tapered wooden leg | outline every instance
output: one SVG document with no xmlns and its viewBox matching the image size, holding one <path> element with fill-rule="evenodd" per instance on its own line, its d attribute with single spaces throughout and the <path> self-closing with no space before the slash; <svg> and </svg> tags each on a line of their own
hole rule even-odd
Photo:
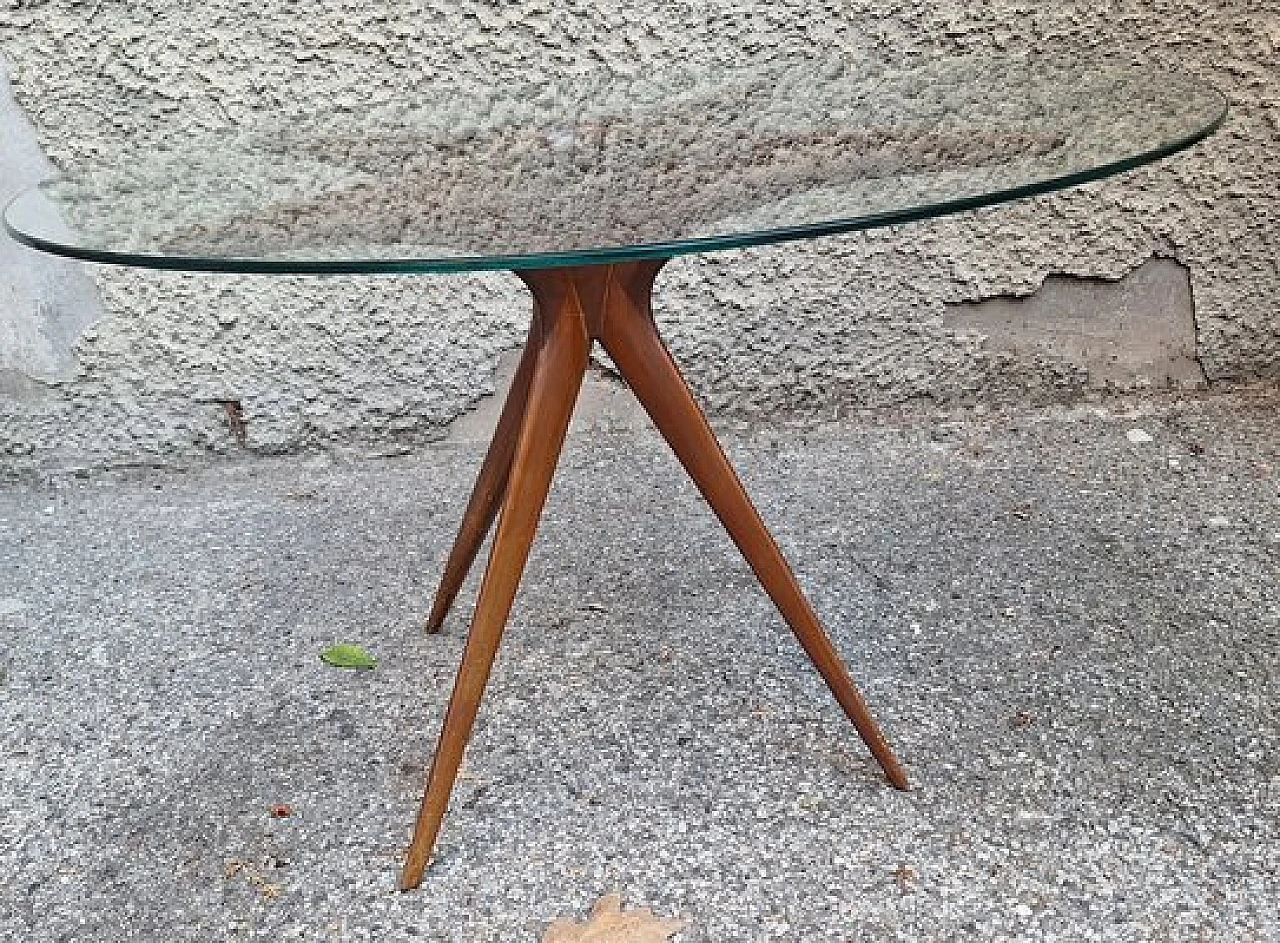
<svg viewBox="0 0 1280 943">
<path fill-rule="evenodd" d="M 656 329 L 649 308 L 649 284 L 642 278 L 623 279 L 608 296 L 610 301 L 599 337 L 607 352 L 731 536 L 891 782 L 896 788 L 908 789 L 906 776 L 780 551 L 749 498 Z"/>
<path fill-rule="evenodd" d="M 507 488 L 510 470 L 527 404 L 529 389 L 540 344 L 541 321 L 536 308 L 528 338 L 505 401 L 489 447 L 482 464 L 438 586 L 431 611 L 426 621 L 426 631 L 434 633 L 440 630 L 451 607 L 498 512 Z"/>
<path fill-rule="evenodd" d="M 527 557 L 586 368 L 592 340 L 600 340 L 741 551 L 894 786 L 907 789 L 906 777 L 805 596 L 719 445 L 653 324 L 648 303 L 652 284 L 662 260 L 519 273 L 536 296 L 535 326 L 451 555 L 431 619 L 438 626 L 485 535 L 497 507 L 502 506 L 489 561 L 400 882 L 404 890 L 418 886 L 432 852 Z M 523 405 L 518 398 L 522 381 L 528 384 Z"/>
<path fill-rule="evenodd" d="M 526 408 L 510 472 L 506 494 L 467 642 L 439 739 L 425 794 L 400 880 L 402 890 L 418 886 L 432 852 L 508 615 L 518 586 L 588 362 L 590 341 L 579 310 L 548 311 L 544 309 L 543 341 L 532 376 Z"/>
</svg>

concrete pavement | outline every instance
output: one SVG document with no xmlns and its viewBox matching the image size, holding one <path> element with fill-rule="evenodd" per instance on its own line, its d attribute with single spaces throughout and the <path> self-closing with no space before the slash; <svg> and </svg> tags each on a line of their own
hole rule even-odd
<svg viewBox="0 0 1280 943">
<path fill-rule="evenodd" d="M 525 941 L 609 891 L 691 924 L 681 941 L 1012 940 L 1271 940 L 1280 938 L 1280 393 L 1260 388 L 1219 396 L 1133 398 L 1014 413 L 916 411 L 858 416 L 824 428 L 767 427 L 727 433 L 728 447 L 909 770 L 913 792 L 892 791 L 661 442 L 644 428 L 589 429 L 570 440 L 431 872 L 417 893 L 393 887 L 474 597 L 474 579 L 441 637 L 419 629 L 481 450 L 474 444 L 436 446 L 399 458 L 307 456 L 62 480 L 0 490 L 0 939 L 31 941 Z M 371 672 L 335 671 L 316 656 L 331 641 L 360 642 L 380 659 Z"/>
</svg>

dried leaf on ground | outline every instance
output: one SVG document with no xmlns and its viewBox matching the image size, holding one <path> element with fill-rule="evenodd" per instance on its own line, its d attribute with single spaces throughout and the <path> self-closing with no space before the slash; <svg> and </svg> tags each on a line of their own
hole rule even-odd
<svg viewBox="0 0 1280 943">
<path fill-rule="evenodd" d="M 229 880 L 239 875 L 244 877 L 248 885 L 269 900 L 275 900 L 281 896 L 283 889 L 281 885 L 267 881 L 256 863 L 245 859 L 228 859 L 224 865 L 224 877 Z"/>
<path fill-rule="evenodd" d="M 617 894 L 608 894 L 596 902 L 587 921 L 581 924 L 564 917 L 557 919 L 546 931 L 541 943 L 665 943 L 686 926 L 686 921 L 656 917 L 649 908 L 640 908 L 623 911 L 621 897 Z"/>
<path fill-rule="evenodd" d="M 894 872 L 894 877 L 900 889 L 904 892 L 909 893 L 913 891 L 918 877 L 918 873 L 914 867 L 906 864 L 901 864 Z"/>
</svg>

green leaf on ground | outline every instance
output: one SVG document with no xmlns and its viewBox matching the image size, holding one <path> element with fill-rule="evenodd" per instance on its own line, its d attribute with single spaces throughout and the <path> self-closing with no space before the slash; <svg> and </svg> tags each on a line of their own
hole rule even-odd
<svg viewBox="0 0 1280 943">
<path fill-rule="evenodd" d="M 341 668 L 371 669 L 376 666 L 376 659 L 360 646 L 346 643 L 338 643 L 325 649 L 319 654 L 322 660 L 331 666 Z"/>
</svg>

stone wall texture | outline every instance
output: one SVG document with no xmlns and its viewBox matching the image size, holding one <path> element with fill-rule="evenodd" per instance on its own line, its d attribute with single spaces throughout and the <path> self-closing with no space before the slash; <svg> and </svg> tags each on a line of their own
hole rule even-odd
<svg viewBox="0 0 1280 943">
<path fill-rule="evenodd" d="M 1170 336 L 1152 344 L 1196 361 L 1178 376 L 1220 381 L 1280 376 L 1280 17 L 1275 0 L 1113 0 L 969 0 L 919 4 L 777 0 L 552 4 L 546 0 L 355 3 L 345 0 L 214 0 L 192 5 L 168 0 L 0 0 L 0 55 L 7 63 L 18 108 L 0 112 L 0 133 L 13 141 L 28 134 L 55 166 L 108 158 L 159 116 L 213 129 L 246 121 L 256 110 L 298 99 L 354 109 L 402 96 L 427 96 L 441 75 L 492 84 L 533 69 L 571 69 L 586 60 L 657 69 L 674 56 L 731 64 L 746 51 L 778 46 L 851 56 L 981 51 L 1103 57 L 1200 74 L 1229 96 L 1233 110 L 1225 128 L 1207 143 L 1156 166 L 1062 194 L 891 230 L 677 260 L 658 281 L 658 317 L 711 413 L 721 416 L 833 416 L 849 408 L 911 400 L 1070 396 L 1092 384 L 1126 385 L 1113 370 L 1094 376 L 1080 340 L 1014 343 L 983 324 L 1017 325 L 1019 317 L 966 315 L 983 299 L 1034 294 L 1049 275 L 1063 275 L 1051 312 L 1071 285 L 1124 278 L 1155 257 L 1172 261 L 1150 269 L 1190 282 L 1191 313 L 1178 286 L 1149 292 L 1154 306 L 1135 321 Z M 285 278 L 186 275 L 89 266 L 97 300 L 65 270 L 31 288 L 34 253 L 15 249 L 0 256 L 0 326 L 54 324 L 34 359 L 0 362 L 0 465 L 11 471 L 175 462 L 238 450 L 285 451 L 332 445 L 398 449 L 437 437 L 493 387 L 499 356 L 521 341 L 528 314 L 522 288 L 512 275 Z M 0 193 L 18 183 L 13 162 L 0 168 Z M 228 421 L 228 402 L 239 403 L 243 436 Z M 1129 385 L 1154 382 L 1139 370 Z"/>
</svg>

